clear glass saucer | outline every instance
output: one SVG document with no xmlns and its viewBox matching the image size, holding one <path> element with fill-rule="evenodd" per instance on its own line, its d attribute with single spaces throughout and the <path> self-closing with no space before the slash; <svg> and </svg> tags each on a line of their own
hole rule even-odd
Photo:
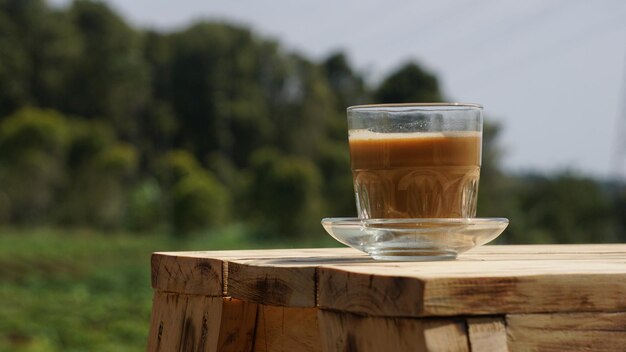
<svg viewBox="0 0 626 352">
<path fill-rule="evenodd" d="M 449 218 L 427 219 L 369 219 L 347 218 L 326 218 L 321 221 L 324 228 L 333 238 L 346 245 L 364 252 L 378 260 L 415 261 L 449 260 L 456 258 L 458 254 L 491 241 L 500 235 L 508 225 L 509 220 L 505 218 Z"/>
</svg>

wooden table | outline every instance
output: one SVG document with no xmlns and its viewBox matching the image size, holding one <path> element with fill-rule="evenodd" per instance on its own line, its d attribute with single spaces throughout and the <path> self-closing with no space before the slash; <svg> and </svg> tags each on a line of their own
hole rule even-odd
<svg viewBox="0 0 626 352">
<path fill-rule="evenodd" d="M 360 252 L 348 248 L 154 253 L 152 259 L 152 281 L 154 296 L 148 351 L 626 351 L 626 245 L 605 245 L 484 246 L 462 255 L 457 260 L 438 262 L 376 262 Z"/>
</svg>

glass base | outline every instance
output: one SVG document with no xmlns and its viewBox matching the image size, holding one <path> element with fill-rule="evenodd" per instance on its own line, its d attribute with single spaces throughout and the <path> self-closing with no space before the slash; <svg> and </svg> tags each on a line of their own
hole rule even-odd
<svg viewBox="0 0 626 352">
<path fill-rule="evenodd" d="M 402 261 L 420 261 L 453 260 L 461 253 L 489 242 L 502 233 L 508 224 L 508 220 L 503 218 L 459 218 L 425 219 L 371 219 L 363 220 L 356 218 L 329 218 L 322 220 L 322 225 L 331 236 L 340 242 L 368 254 L 373 258 L 379 260 Z"/>
<path fill-rule="evenodd" d="M 385 249 L 383 250 L 372 250 L 368 253 L 374 260 L 395 261 L 438 261 L 453 260 L 457 258 L 457 253 L 453 251 L 431 249 L 431 250 L 426 249 L 422 250 L 412 249 Z"/>
</svg>

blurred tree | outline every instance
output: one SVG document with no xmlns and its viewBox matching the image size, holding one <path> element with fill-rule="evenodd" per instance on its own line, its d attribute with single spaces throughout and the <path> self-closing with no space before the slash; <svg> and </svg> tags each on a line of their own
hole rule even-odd
<svg viewBox="0 0 626 352">
<path fill-rule="evenodd" d="M 374 93 L 374 100 L 380 103 L 396 103 L 419 102 L 438 102 L 442 101 L 442 97 L 437 79 L 435 76 L 427 72 L 415 63 L 409 62 L 390 74 L 380 85 Z"/>
<path fill-rule="evenodd" d="M 250 170 L 252 179 L 249 192 L 249 201 L 252 217 L 263 235 L 282 237 L 299 237 L 309 235 L 314 228 L 318 233 L 320 215 L 319 210 L 320 200 L 319 196 L 321 177 L 316 166 L 307 159 L 291 156 L 287 156 L 273 149 L 263 149 L 253 153 Z"/>
<path fill-rule="evenodd" d="M 143 56 L 143 48 L 140 35 L 130 27 L 104 3 L 84 0 L 78 0 L 73 2 L 68 11 L 68 17 L 80 34 L 80 43 L 77 47 L 81 48 L 80 61 L 76 62 L 67 83 L 67 88 L 70 93 L 63 110 L 89 118 L 98 117 L 109 119 L 114 129 L 123 139 L 135 140 L 141 131 L 137 121 L 138 115 L 145 109 L 149 96 L 149 76 L 148 66 Z"/>
<path fill-rule="evenodd" d="M 18 29 L 13 20 L 14 17 L 10 11 L 12 7 L 17 5 L 18 1 L 1 0 L 0 3 L 0 117 L 5 117 L 19 107 L 27 104 L 29 100 L 28 79 L 27 54 L 20 42 L 20 37 Z"/>
<path fill-rule="evenodd" d="M 328 140 L 329 134 L 338 121 L 345 124 L 345 113 L 339 113 L 335 110 L 332 92 L 328 86 L 319 67 L 299 56 L 292 55 L 288 67 L 288 78 L 283 88 L 281 104 L 273 109 L 273 118 L 277 131 L 275 138 L 276 142 L 275 146 L 284 152 L 313 159 L 318 151 L 318 146 Z"/>
<path fill-rule="evenodd" d="M 626 184 L 621 183 L 611 188 L 614 196 L 613 199 L 613 216 L 616 220 L 617 234 L 617 241 L 622 243 L 626 242 Z"/>
<path fill-rule="evenodd" d="M 63 160 L 67 144 L 68 130 L 68 125 L 63 116 L 53 111 L 28 108 L 24 108 L 0 122 L 0 193 L 4 194 L 5 212 L 10 210 L 10 214 L 4 215 L 12 221 L 23 224 L 32 224 L 41 223 L 49 219 L 49 212 L 54 207 L 56 194 L 63 185 L 64 179 Z"/>
<path fill-rule="evenodd" d="M 230 216 L 232 197 L 228 191 L 215 177 L 211 172 L 203 169 L 191 153 L 181 150 L 174 150 L 163 156 L 159 163 L 158 170 L 159 179 L 165 194 L 163 201 L 165 207 L 164 212 L 166 217 L 170 218 L 173 233 L 177 235 L 185 235 L 200 230 L 224 224 Z"/>
<path fill-rule="evenodd" d="M 342 52 L 336 52 L 327 57 L 321 64 L 331 89 L 335 97 L 337 110 L 342 111 L 348 106 L 366 103 L 368 98 L 368 91 L 363 77 L 353 70 L 348 61 L 346 55 Z"/>
<path fill-rule="evenodd" d="M 162 77 L 164 84 L 154 88 L 158 97 L 171 100 L 175 115 L 180 116 L 179 125 L 180 131 L 175 142 L 176 146 L 192 150 L 198 159 L 205 161 L 213 151 L 221 153 L 232 159 L 239 168 L 246 164 L 249 155 L 254 149 L 270 142 L 269 138 L 273 130 L 266 100 L 259 82 L 262 78 L 261 60 L 273 60 L 277 54 L 271 46 L 261 43 L 247 30 L 227 25 L 203 23 L 195 25 L 182 32 L 174 34 L 168 38 L 152 37 L 152 61 L 161 62 L 156 77 Z"/>
<path fill-rule="evenodd" d="M 175 184 L 171 192 L 173 222 L 175 234 L 180 235 L 185 235 L 200 230 L 219 225 L 223 225 L 228 218 L 230 209 L 230 196 L 224 187 L 216 180 L 212 174 L 207 171 L 201 170 L 188 175 Z"/>
<path fill-rule="evenodd" d="M 364 104 L 368 102 L 370 94 L 366 85 L 363 77 L 352 69 L 344 53 L 338 52 L 330 55 L 322 64 L 322 67 L 335 99 L 335 109 L 340 112 L 344 112 L 346 108 L 353 105 Z M 345 146 L 346 139 L 347 121 L 342 113 L 342 118 L 336 118 L 331 120 L 331 125 L 330 136 L 333 140 L 344 142 Z"/>
<path fill-rule="evenodd" d="M 240 204 L 246 200 L 247 194 L 246 195 L 249 179 L 246 175 L 246 173 L 237 167 L 232 159 L 222 153 L 216 152 L 210 155 L 207 162 L 209 170 L 213 173 L 220 183 L 226 187 L 231 195 L 235 204 Z"/>
<path fill-rule="evenodd" d="M 161 182 L 165 188 L 171 188 L 176 183 L 180 181 L 181 179 L 201 170 L 201 166 L 192 154 L 184 150 L 172 150 L 167 153 L 158 161 L 158 165 L 156 167 L 156 172 Z"/>
<path fill-rule="evenodd" d="M 531 242 L 562 243 L 608 242 L 617 240 L 613 221 L 610 201 L 598 183 L 590 179 L 573 175 L 572 173 L 565 172 L 551 177 L 547 177 L 538 175 L 525 177 L 522 186 L 513 196 L 520 198 L 520 204 L 524 212 L 525 231 L 514 235 L 519 236 L 511 239 L 518 243 Z"/>
<path fill-rule="evenodd" d="M 118 140 L 110 127 L 100 122 L 77 119 L 72 122 L 71 134 L 66 159 L 67 177 L 66 185 L 59 194 L 56 215 L 61 224 L 68 224 L 91 225 L 103 228 L 120 228 L 126 224 L 128 211 L 128 194 L 135 180 L 138 163 L 139 153 L 133 145 Z"/>
<path fill-rule="evenodd" d="M 0 0 L 0 117 L 26 104 L 64 109 L 64 103 L 68 96 L 67 86 L 72 70 L 81 60 L 81 45 L 78 32 L 68 19 L 66 12 L 50 10 L 42 0 Z"/>
<path fill-rule="evenodd" d="M 136 231 L 145 231 L 158 229 L 167 225 L 163 216 L 163 205 L 162 203 L 164 199 L 161 188 L 155 179 L 149 178 L 134 184 L 129 193 L 128 208 L 128 225 L 131 230 Z"/>
<path fill-rule="evenodd" d="M 149 31 L 144 34 L 144 57 L 148 64 L 151 81 L 151 97 L 143 114 L 139 116 L 143 134 L 142 146 L 148 160 L 154 160 L 160 155 L 175 147 L 175 142 L 180 134 L 180 118 L 177 114 L 172 102 L 172 70 L 173 49 L 169 35 Z"/>
<path fill-rule="evenodd" d="M 489 122 L 485 119 L 483 127 L 483 138 L 482 161 L 480 176 L 480 180 L 477 215 L 482 217 L 499 216 L 505 217 L 508 215 L 502 213 L 503 209 L 509 209 L 514 208 L 510 202 L 515 201 L 508 193 L 514 182 L 505 174 L 501 168 L 501 160 L 502 150 L 498 142 L 499 136 L 501 132 L 501 125 L 493 122 Z"/>
<path fill-rule="evenodd" d="M 320 144 L 320 146 L 316 164 L 320 171 L 323 181 L 321 189 L 321 194 L 325 200 L 323 213 L 324 217 L 345 216 L 349 217 L 356 215 L 356 209 L 354 197 L 354 192 L 348 147 L 347 142 L 339 143 L 329 143 Z"/>
</svg>

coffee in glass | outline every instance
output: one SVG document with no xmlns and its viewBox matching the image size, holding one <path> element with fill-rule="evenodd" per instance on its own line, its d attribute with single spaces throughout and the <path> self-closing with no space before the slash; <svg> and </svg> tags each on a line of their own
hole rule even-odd
<svg viewBox="0 0 626 352">
<path fill-rule="evenodd" d="M 386 104 L 348 107 L 349 140 L 351 163 L 358 214 L 360 219 L 393 218 L 470 218 L 475 216 L 481 159 L 482 131 L 482 106 L 474 104 Z"/>
</svg>

